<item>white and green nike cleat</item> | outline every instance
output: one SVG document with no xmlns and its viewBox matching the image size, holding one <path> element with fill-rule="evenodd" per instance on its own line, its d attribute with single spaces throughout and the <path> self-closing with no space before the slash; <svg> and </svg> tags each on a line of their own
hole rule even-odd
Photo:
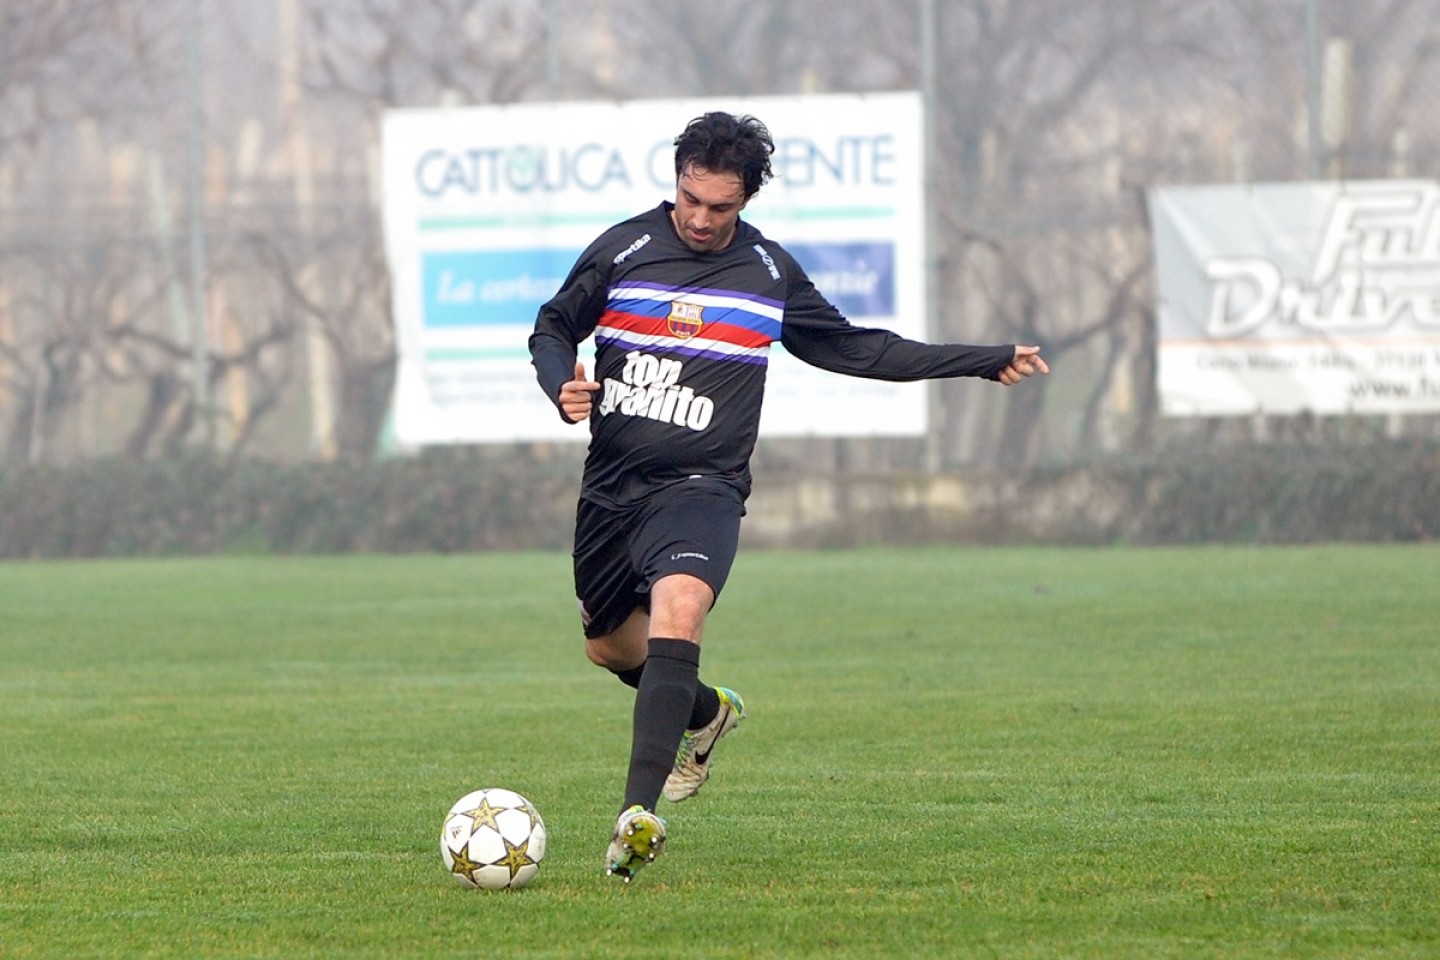
<svg viewBox="0 0 1440 960">
<path fill-rule="evenodd" d="M 719 739 L 735 728 L 746 715 L 742 698 L 732 690 L 721 687 L 716 689 L 720 699 L 720 708 L 715 718 L 701 729 L 684 732 L 673 768 L 664 785 L 663 796 L 671 802 L 679 802 L 694 796 L 709 778 L 713 750 Z"/>
<path fill-rule="evenodd" d="M 666 822 L 652 812 L 639 805 L 635 805 L 620 813 L 606 854 L 606 876 L 620 876 L 628 885 L 641 868 L 653 862 L 663 850 L 666 838 Z"/>
</svg>

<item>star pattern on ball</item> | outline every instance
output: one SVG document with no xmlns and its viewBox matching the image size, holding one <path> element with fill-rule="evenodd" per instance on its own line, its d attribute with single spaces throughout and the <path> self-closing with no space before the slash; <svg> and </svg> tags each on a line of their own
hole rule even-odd
<svg viewBox="0 0 1440 960">
<path fill-rule="evenodd" d="M 528 815 L 530 830 L 533 832 L 537 825 L 541 824 L 541 819 L 537 810 L 527 801 L 520 809 Z"/>
<path fill-rule="evenodd" d="M 471 882 L 475 882 L 474 872 L 484 865 L 473 861 L 469 858 L 468 843 L 459 850 L 449 849 L 452 862 L 450 873 L 463 876 Z"/>
<path fill-rule="evenodd" d="M 488 797 L 483 797 L 479 806 L 469 810 L 459 811 L 464 815 L 469 817 L 473 820 L 475 829 L 486 826 L 498 832 L 499 828 L 496 819 L 497 815 L 507 808 L 499 807 L 493 807 L 490 803 Z"/>
<path fill-rule="evenodd" d="M 493 865 L 497 866 L 504 866 L 509 870 L 511 881 L 515 878 L 521 868 L 538 863 L 528 854 L 529 838 L 518 845 L 512 844 L 508 839 L 504 840 L 506 851 L 505 856 Z"/>
</svg>

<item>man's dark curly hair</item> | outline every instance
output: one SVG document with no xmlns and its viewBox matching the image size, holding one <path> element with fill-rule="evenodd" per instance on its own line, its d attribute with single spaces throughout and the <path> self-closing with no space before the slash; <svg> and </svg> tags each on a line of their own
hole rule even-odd
<svg viewBox="0 0 1440 960">
<path fill-rule="evenodd" d="M 763 123 L 752 116 L 735 116 L 725 112 L 710 112 L 692 120 L 675 140 L 675 164 L 677 179 L 688 165 L 693 164 L 709 172 L 738 174 L 742 181 L 744 197 L 748 202 L 772 176 L 770 157 L 775 148 L 770 133 Z"/>
</svg>

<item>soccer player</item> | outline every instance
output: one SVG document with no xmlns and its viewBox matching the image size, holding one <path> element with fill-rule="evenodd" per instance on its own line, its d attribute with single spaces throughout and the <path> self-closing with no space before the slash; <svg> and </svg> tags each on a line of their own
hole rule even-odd
<svg viewBox="0 0 1440 960">
<path fill-rule="evenodd" d="M 529 346 L 539 383 L 567 423 L 589 422 L 591 435 L 575 522 L 574 575 L 588 658 L 636 690 L 630 760 L 623 803 L 606 855 L 606 872 L 628 881 L 663 850 L 667 825 L 655 812 L 661 794 L 674 803 L 691 797 L 708 780 L 715 744 L 745 717 L 744 701 L 733 691 L 699 682 L 702 628 L 731 571 L 751 480 L 749 462 L 758 433 L 769 345 L 778 340 L 792 355 L 827 371 L 888 381 L 973 376 L 1011 385 L 1049 368 L 1035 345 L 974 346 L 915 342 L 885 330 L 853 326 L 821 295 L 790 253 L 740 218 L 741 211 L 771 175 L 772 138 L 756 118 L 713 111 L 691 121 L 675 141 L 676 198 L 606 230 L 581 254 L 556 296 L 540 308 Z M 577 360 L 577 346 L 593 334 L 597 350 L 593 379 Z"/>
</svg>

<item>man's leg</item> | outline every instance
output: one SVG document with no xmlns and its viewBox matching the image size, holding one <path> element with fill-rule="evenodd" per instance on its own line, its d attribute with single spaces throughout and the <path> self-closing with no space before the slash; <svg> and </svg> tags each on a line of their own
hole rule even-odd
<svg viewBox="0 0 1440 960">
<path fill-rule="evenodd" d="M 586 652 L 591 662 L 608 670 L 629 687 L 638 691 L 648 655 L 648 640 L 651 635 L 649 611 L 637 607 L 621 626 L 609 635 L 587 639 Z M 710 724 L 720 712 L 722 701 L 718 689 L 697 681 L 694 705 L 686 726 L 688 730 L 698 730 Z"/>
<path fill-rule="evenodd" d="M 648 587 L 649 615 L 643 622 L 633 613 L 610 635 L 588 646 L 591 658 L 636 684 L 631 753 L 624 802 L 607 854 L 607 870 L 628 880 L 663 849 L 666 827 L 653 810 L 678 762 L 681 743 L 698 709 L 720 713 L 718 692 L 698 705 L 700 642 L 706 618 L 726 580 L 735 554 L 744 502 L 738 491 L 721 482 L 700 480 L 674 486 L 652 500 L 629 536 L 630 560 L 644 587 Z M 644 659 L 640 661 L 638 643 L 644 634 Z"/>
<path fill-rule="evenodd" d="M 664 848 L 666 825 L 653 811 L 672 768 L 696 698 L 700 652 L 699 641 L 705 617 L 714 601 L 712 588 L 697 578 L 677 573 L 657 580 L 651 587 L 650 631 L 657 634 L 646 639 L 646 657 L 638 679 L 633 717 L 632 744 L 624 801 L 606 856 L 607 872 L 630 882 L 641 867 L 653 861 Z M 634 648 L 636 631 L 632 629 L 623 637 L 612 637 L 611 647 Z M 587 644 L 594 660 L 600 644 Z M 626 624 L 637 626 L 633 615 Z M 673 635 L 657 635 L 663 630 Z"/>
<path fill-rule="evenodd" d="M 674 574 L 657 580 L 651 590 L 650 632 L 644 669 L 636 694 L 631 755 L 623 809 L 638 805 L 654 810 L 695 706 L 700 656 L 700 641 L 705 619 L 714 601 L 714 593 L 705 582 L 686 574 Z"/>
<path fill-rule="evenodd" d="M 591 662 L 614 673 L 629 686 L 637 687 L 647 654 L 646 646 L 649 634 L 649 614 L 645 609 L 637 607 L 617 629 L 606 635 L 586 638 L 586 653 Z"/>
</svg>

